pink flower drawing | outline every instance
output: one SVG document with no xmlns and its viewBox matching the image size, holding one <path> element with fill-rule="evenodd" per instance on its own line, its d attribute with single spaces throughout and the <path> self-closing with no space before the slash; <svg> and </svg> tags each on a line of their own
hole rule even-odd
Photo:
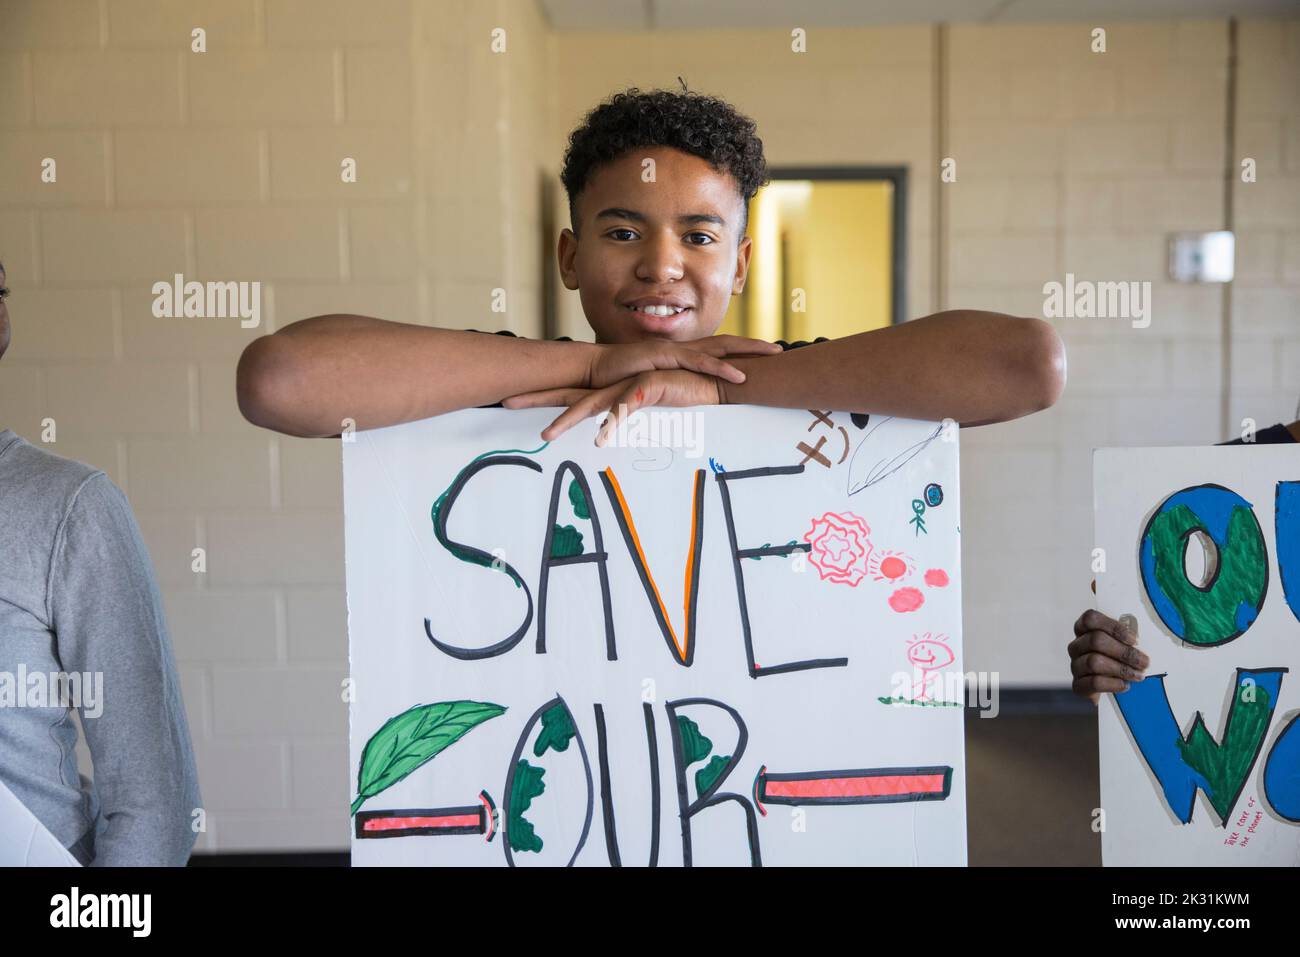
<svg viewBox="0 0 1300 957">
<path fill-rule="evenodd" d="M 862 518 L 851 513 L 840 514 L 827 512 L 822 517 L 813 520 L 812 527 L 803 537 L 810 545 L 809 560 L 817 569 L 822 580 L 845 584 L 855 587 L 867 573 L 867 562 L 874 548 L 868 537 L 870 530 Z"/>
</svg>

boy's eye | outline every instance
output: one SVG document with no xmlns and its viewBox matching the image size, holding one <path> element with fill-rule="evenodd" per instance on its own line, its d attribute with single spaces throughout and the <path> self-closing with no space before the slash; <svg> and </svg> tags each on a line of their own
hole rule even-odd
<svg viewBox="0 0 1300 957">
<path fill-rule="evenodd" d="M 8 288 L 0 287 L 0 302 L 4 301 L 10 295 L 10 291 Z"/>
<path fill-rule="evenodd" d="M 606 235 L 610 238 L 621 241 L 636 239 L 637 234 L 630 228 L 621 227 L 610 230 Z M 686 238 L 690 245 L 708 245 L 717 241 L 707 233 L 699 232 L 688 233 Z"/>
</svg>

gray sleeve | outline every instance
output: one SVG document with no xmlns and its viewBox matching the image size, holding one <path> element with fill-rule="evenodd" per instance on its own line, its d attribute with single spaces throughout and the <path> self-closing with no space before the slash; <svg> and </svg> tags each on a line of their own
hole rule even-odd
<svg viewBox="0 0 1300 957">
<path fill-rule="evenodd" d="M 148 554 L 127 499 L 104 473 L 96 473 L 79 488 L 55 539 L 46 597 L 63 671 L 102 674 L 102 702 L 81 701 L 82 724 L 93 762 L 93 779 L 104 821 L 95 843 L 95 866 L 184 866 L 197 836 L 190 825 L 201 800 L 188 726 L 161 601 Z"/>
</svg>

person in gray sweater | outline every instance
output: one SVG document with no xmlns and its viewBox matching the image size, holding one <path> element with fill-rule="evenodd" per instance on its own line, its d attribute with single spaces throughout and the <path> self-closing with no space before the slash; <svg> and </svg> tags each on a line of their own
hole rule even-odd
<svg viewBox="0 0 1300 957">
<path fill-rule="evenodd" d="M 187 862 L 202 817 L 197 772 L 166 623 L 150 559 L 126 497 L 102 470 L 38 449 L 7 428 L 0 432 L 0 783 L 4 784 L 81 864 L 101 866 L 151 865 L 182 866 Z M 72 707 L 77 709 L 93 764 L 93 781 L 79 774 Z M 0 264 L 0 357 L 10 342 L 7 277 Z"/>
</svg>

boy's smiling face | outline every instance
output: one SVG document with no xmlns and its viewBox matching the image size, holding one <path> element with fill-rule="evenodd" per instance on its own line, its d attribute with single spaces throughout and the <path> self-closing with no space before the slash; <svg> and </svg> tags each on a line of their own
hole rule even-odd
<svg viewBox="0 0 1300 957">
<path fill-rule="evenodd" d="M 634 150 L 596 169 L 574 203 L 579 235 L 565 228 L 559 239 L 559 264 L 565 287 L 579 291 L 583 310 L 600 343 L 623 343 L 655 339 L 682 341 L 711 336 L 724 319 L 731 297 L 744 289 L 752 241 L 740 235 L 745 204 L 735 180 L 729 172 L 716 170 L 706 160 L 670 147 L 653 147 Z M 666 316 L 646 312 L 644 308 L 665 305 L 682 310 Z M 644 159 L 654 159 L 654 182 L 643 181 Z"/>
</svg>

